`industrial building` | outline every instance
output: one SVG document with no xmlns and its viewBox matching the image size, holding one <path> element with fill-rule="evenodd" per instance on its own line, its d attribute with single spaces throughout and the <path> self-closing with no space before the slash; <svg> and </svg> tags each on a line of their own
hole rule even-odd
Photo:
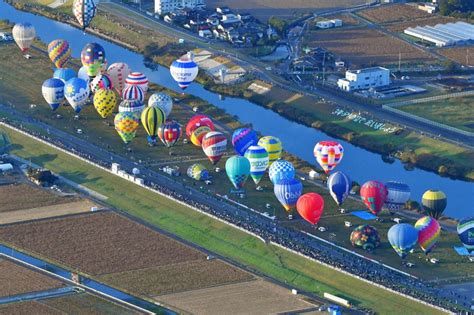
<svg viewBox="0 0 474 315">
<path fill-rule="evenodd" d="M 390 83 L 390 70 L 382 67 L 371 67 L 373 68 L 368 68 L 356 70 L 350 70 L 346 71 L 346 77 L 337 81 L 337 84 L 340 89 L 348 92 L 357 90 L 374 88 L 377 87 L 388 86 Z"/>
<path fill-rule="evenodd" d="M 202 7 L 205 6 L 204 0 L 155 0 L 155 13 L 160 14 L 164 14 L 172 12 L 177 10 L 181 10 L 187 8 L 194 9 L 198 7 Z"/>
<path fill-rule="evenodd" d="M 338 19 L 334 19 L 330 20 L 327 20 L 319 21 L 316 23 L 316 27 L 322 29 L 333 28 L 342 26 L 342 20 Z"/>
<path fill-rule="evenodd" d="M 442 24 L 438 24 L 434 26 L 420 26 L 412 28 L 411 27 L 404 30 L 405 34 L 421 39 L 434 44 L 439 47 L 470 44 L 474 43 L 474 25 L 460 21 L 461 22 Z"/>
</svg>

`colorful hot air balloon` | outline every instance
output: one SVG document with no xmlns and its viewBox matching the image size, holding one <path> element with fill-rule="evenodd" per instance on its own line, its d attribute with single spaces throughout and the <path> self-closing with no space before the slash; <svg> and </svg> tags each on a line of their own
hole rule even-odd
<svg viewBox="0 0 474 315">
<path fill-rule="evenodd" d="M 380 212 L 384 203 L 386 199 L 387 194 L 387 190 L 383 184 L 383 183 L 376 181 L 368 181 L 361 187 L 360 191 L 360 195 L 364 203 L 368 207 L 369 211 L 376 215 Z"/>
<path fill-rule="evenodd" d="M 158 132 L 158 136 L 165 146 L 169 148 L 173 146 L 180 138 L 182 134 L 182 129 L 180 124 L 173 120 L 171 121 L 167 121 L 162 125 L 159 127 Z"/>
<path fill-rule="evenodd" d="M 286 211 L 290 211 L 296 206 L 298 199 L 301 195 L 303 190 L 303 186 L 299 180 L 292 178 L 294 179 L 288 179 L 282 180 L 278 182 L 274 185 L 274 191 L 275 195 Z"/>
<path fill-rule="evenodd" d="M 283 180 L 289 180 L 294 178 L 296 173 L 295 169 L 292 163 L 285 160 L 277 160 L 271 164 L 269 168 L 269 177 L 272 183 L 275 184 Z"/>
<path fill-rule="evenodd" d="M 66 40 L 59 39 L 55 40 L 54 40 L 48 44 L 48 55 L 50 59 L 56 67 L 57 68 L 63 68 L 63 67 L 67 62 L 70 58 L 71 54 L 71 50 L 69 44 Z"/>
<path fill-rule="evenodd" d="M 429 216 L 425 216 L 416 221 L 415 226 L 418 232 L 418 243 L 422 250 L 427 254 L 433 249 L 436 244 L 437 240 L 440 236 L 441 228 L 437 220 Z"/>
<path fill-rule="evenodd" d="M 69 80 L 75 77 L 76 77 L 76 73 L 73 69 L 65 68 L 59 68 L 55 70 L 53 74 L 53 78 L 56 78 L 61 80 L 65 83 Z"/>
<path fill-rule="evenodd" d="M 125 81 L 130 72 L 129 66 L 127 64 L 123 63 L 119 62 L 121 63 L 114 63 L 108 67 L 107 72 L 111 79 L 114 87 L 119 94 L 122 95 L 122 91 L 125 86 Z"/>
<path fill-rule="evenodd" d="M 208 170 L 202 164 L 196 163 L 197 164 L 192 164 L 187 170 L 187 175 L 196 181 L 205 180 L 209 179 L 210 177 Z"/>
<path fill-rule="evenodd" d="M 72 11 L 83 31 L 87 27 L 88 27 L 94 17 L 96 13 L 96 5 L 94 0 L 74 0 L 72 8 Z"/>
<path fill-rule="evenodd" d="M 282 150 L 282 145 L 281 141 L 277 138 L 272 136 L 266 136 L 261 138 L 258 142 L 258 145 L 263 147 L 268 152 L 269 156 L 269 165 L 270 165 L 275 161 L 281 158 Z"/>
<path fill-rule="evenodd" d="M 119 112 L 130 112 L 135 118 L 137 122 L 141 122 L 140 121 L 142 110 L 146 107 L 140 101 L 136 100 L 125 100 L 120 103 L 118 108 Z"/>
<path fill-rule="evenodd" d="M 443 191 L 437 190 L 428 190 L 423 194 L 422 199 L 422 204 L 424 211 L 425 209 L 426 214 L 436 219 L 438 219 L 444 211 L 447 205 L 447 198 Z"/>
<path fill-rule="evenodd" d="M 123 100 L 135 101 L 139 101 L 143 104 L 145 96 L 143 91 L 140 87 L 136 86 L 126 86 L 122 91 L 122 96 Z"/>
<path fill-rule="evenodd" d="M 133 113 L 129 112 L 120 112 L 116 114 L 114 120 L 115 128 L 118 133 L 122 139 L 124 143 L 128 144 L 135 137 L 137 128 L 139 124 L 136 119 Z"/>
<path fill-rule="evenodd" d="M 319 194 L 312 192 L 305 194 L 298 198 L 296 205 L 296 208 L 301 217 L 313 225 L 319 222 L 319 221 L 324 209 L 324 200 Z"/>
<path fill-rule="evenodd" d="M 101 117 L 104 118 L 108 117 L 112 113 L 115 108 L 117 101 L 116 93 L 113 90 L 105 88 L 100 88 L 95 94 L 93 99 L 93 103 L 96 110 Z"/>
<path fill-rule="evenodd" d="M 77 78 L 72 78 L 66 82 L 65 87 L 65 97 L 77 114 L 81 111 L 82 107 L 88 100 L 90 91 L 87 82 L 81 79 Z"/>
<path fill-rule="evenodd" d="M 202 149 L 213 165 L 217 164 L 226 151 L 227 147 L 227 139 L 224 134 L 218 131 L 210 131 L 203 137 L 202 142 Z"/>
<path fill-rule="evenodd" d="M 327 174 L 332 170 L 339 164 L 342 159 L 343 155 L 343 149 L 342 145 L 337 142 L 333 141 L 321 141 L 316 144 L 314 148 L 314 155 L 316 159 L 319 164 Z"/>
<path fill-rule="evenodd" d="M 340 208 L 348 196 L 352 187 L 352 182 L 350 178 L 344 173 L 339 171 L 332 174 L 328 177 L 327 184 L 328 189 L 332 197 Z"/>
<path fill-rule="evenodd" d="M 350 239 L 353 247 L 359 247 L 365 250 L 373 250 L 380 245 L 380 238 L 378 232 L 376 228 L 370 225 L 360 225 L 351 232 Z"/>
<path fill-rule="evenodd" d="M 399 210 L 404 207 L 405 203 L 409 200 L 411 192 L 409 186 L 400 182 L 390 181 L 385 184 L 388 194 L 385 203 L 386 207 L 390 210 Z"/>
<path fill-rule="evenodd" d="M 204 115 L 194 115 L 189 121 L 186 127 L 186 134 L 190 139 L 193 144 L 197 146 L 201 146 L 202 140 L 206 133 L 216 130 L 214 124 L 210 118 Z"/>
<path fill-rule="evenodd" d="M 474 217 L 468 217 L 459 221 L 457 228 L 458 235 L 465 248 L 466 248 L 468 252 L 472 254 L 474 251 Z"/>
<path fill-rule="evenodd" d="M 77 77 L 84 80 L 84 81 L 89 82 L 90 80 L 90 78 L 87 71 L 87 67 L 83 66 L 81 66 L 78 71 L 77 73 Z"/>
<path fill-rule="evenodd" d="M 113 83 L 109 75 L 105 74 L 100 74 L 95 77 L 94 77 L 90 83 L 90 88 L 92 93 L 95 93 L 97 90 L 102 89 L 113 89 Z"/>
<path fill-rule="evenodd" d="M 154 93 L 149 97 L 148 102 L 148 106 L 153 107 L 157 107 L 162 109 L 167 117 L 171 114 L 173 107 L 173 102 L 172 97 L 165 93 Z"/>
<path fill-rule="evenodd" d="M 53 111 L 57 109 L 62 101 L 64 101 L 64 91 L 65 85 L 63 81 L 59 79 L 55 78 L 51 78 L 46 80 L 45 80 L 42 86 L 42 95 Z"/>
<path fill-rule="evenodd" d="M 86 67 L 89 77 L 94 77 L 100 73 L 106 61 L 105 51 L 101 45 L 97 43 L 87 43 L 81 52 L 81 61 L 83 66 Z"/>
<path fill-rule="evenodd" d="M 147 77 L 143 73 L 137 72 L 131 72 L 127 77 L 125 80 L 125 84 L 129 86 L 134 85 L 140 87 L 143 91 L 145 95 L 148 90 L 148 86 L 149 82 Z"/>
<path fill-rule="evenodd" d="M 396 252 L 402 259 L 406 257 L 411 250 L 416 244 L 418 240 L 418 231 L 414 227 L 409 224 L 405 223 L 401 223 L 392 226 L 388 232 L 388 239 L 391 245 Z"/>
<path fill-rule="evenodd" d="M 236 155 L 229 158 L 226 162 L 225 166 L 227 175 L 229 179 L 236 189 L 243 188 L 247 179 L 250 174 L 250 163 L 247 158 L 240 156 Z"/>
<path fill-rule="evenodd" d="M 250 128 L 239 128 L 234 131 L 232 137 L 232 144 L 235 150 L 239 155 L 243 156 L 249 147 L 252 146 L 257 145 L 258 141 L 257 133 L 253 130 Z"/>
<path fill-rule="evenodd" d="M 30 47 L 34 40 L 36 36 L 36 32 L 35 29 L 32 24 L 28 23 L 18 23 L 16 24 L 15 24 L 12 30 L 12 35 L 14 40 L 21 50 L 22 52 L 26 52 Z"/>
<path fill-rule="evenodd" d="M 173 62 L 170 67 L 170 72 L 172 77 L 178 84 L 181 89 L 186 89 L 198 75 L 198 67 L 196 63 L 192 60 L 188 58 L 182 58 Z"/>
<path fill-rule="evenodd" d="M 141 116 L 141 121 L 144 128 L 148 135 L 148 142 L 153 144 L 156 143 L 156 139 L 158 132 L 158 128 L 165 122 L 166 118 L 165 114 L 160 108 L 152 107 L 147 107 L 142 110 Z"/>
<path fill-rule="evenodd" d="M 251 165 L 250 174 L 255 184 L 258 185 L 268 167 L 269 163 L 269 157 L 267 151 L 263 147 L 256 145 L 251 145 L 247 150 L 244 156 L 249 160 Z"/>
</svg>

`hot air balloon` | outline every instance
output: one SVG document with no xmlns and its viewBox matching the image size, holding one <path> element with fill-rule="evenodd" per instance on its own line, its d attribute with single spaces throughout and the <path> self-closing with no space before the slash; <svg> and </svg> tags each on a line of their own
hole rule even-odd
<svg viewBox="0 0 474 315">
<path fill-rule="evenodd" d="M 314 155 L 316 159 L 319 164 L 327 174 L 332 170 L 339 164 L 342 159 L 343 155 L 343 149 L 342 145 L 337 142 L 333 141 L 321 141 L 316 144 L 314 148 Z"/>
<path fill-rule="evenodd" d="M 168 118 L 171 113 L 173 108 L 173 101 L 171 97 L 168 94 L 164 93 L 154 93 L 149 97 L 148 102 L 148 106 L 161 108 L 165 113 L 165 114 Z"/>
<path fill-rule="evenodd" d="M 196 163 L 197 164 L 192 164 L 187 170 L 187 175 L 193 179 L 197 181 L 204 180 L 206 180 L 210 178 L 208 170 L 202 164 Z"/>
<path fill-rule="evenodd" d="M 55 78 L 51 78 L 46 80 L 45 80 L 42 86 L 42 95 L 53 111 L 57 109 L 62 101 L 64 101 L 64 91 L 65 85 L 63 81 L 59 79 Z"/>
<path fill-rule="evenodd" d="M 72 8 L 72 11 L 83 31 L 87 27 L 88 27 L 94 17 L 96 13 L 96 5 L 94 0 L 74 0 Z"/>
<path fill-rule="evenodd" d="M 436 244 L 437 240 L 440 236 L 441 228 L 437 220 L 429 216 L 425 216 L 416 221 L 415 226 L 418 232 L 418 243 L 422 250 L 427 254 L 433 249 Z"/>
<path fill-rule="evenodd" d="M 81 66 L 78 71 L 77 76 L 78 78 L 82 79 L 87 82 L 91 81 L 87 71 L 87 67 L 83 66 Z"/>
<path fill-rule="evenodd" d="M 243 156 L 249 147 L 252 146 L 257 145 L 258 141 L 257 133 L 253 130 L 250 128 L 239 128 L 234 131 L 232 137 L 232 144 L 235 150 L 239 155 Z"/>
<path fill-rule="evenodd" d="M 102 89 L 113 89 L 113 83 L 109 75 L 105 74 L 100 74 L 95 77 L 94 77 L 90 83 L 90 88 L 92 93 L 95 93 L 97 90 Z"/>
<path fill-rule="evenodd" d="M 53 74 L 53 78 L 56 78 L 61 80 L 65 83 L 76 76 L 76 72 L 72 69 L 66 68 L 59 68 L 55 70 Z"/>
<path fill-rule="evenodd" d="M 125 84 L 129 86 L 134 85 L 140 87 L 143 91 L 145 95 L 148 90 L 148 86 L 149 82 L 147 77 L 143 73 L 137 72 L 133 72 L 129 74 L 125 80 Z"/>
<path fill-rule="evenodd" d="M 143 104 L 145 96 L 143 91 L 140 87 L 136 86 L 126 86 L 122 91 L 122 96 L 123 100 L 135 101 L 139 101 Z"/>
<path fill-rule="evenodd" d="M 88 100 L 90 91 L 87 82 L 81 79 L 77 78 L 72 78 L 66 82 L 65 87 L 65 97 L 77 114 L 81 111 L 82 107 Z"/>
<path fill-rule="evenodd" d="M 127 64 L 123 63 L 119 62 L 121 63 L 114 63 L 108 67 L 107 72 L 111 79 L 114 87 L 119 94 L 122 95 L 122 91 L 125 86 L 125 81 L 130 72 L 129 66 Z"/>
<path fill-rule="evenodd" d="M 402 259 L 406 257 L 411 250 L 416 244 L 418 239 L 418 232 L 412 225 L 405 223 L 401 223 L 392 226 L 388 232 L 388 239 L 391 245 L 396 252 Z"/>
<path fill-rule="evenodd" d="M 148 135 L 148 142 L 152 144 L 156 143 L 156 137 L 158 133 L 158 128 L 165 122 L 166 118 L 165 114 L 160 108 L 152 107 L 147 107 L 142 110 L 141 116 L 141 121 L 144 128 Z"/>
<path fill-rule="evenodd" d="M 292 178 L 294 179 L 288 179 L 282 180 L 278 182 L 274 185 L 274 191 L 275 195 L 286 211 L 290 211 L 296 206 L 298 199 L 302 194 L 303 186 L 299 180 Z"/>
<path fill-rule="evenodd" d="M 378 232 L 376 228 L 370 225 L 360 225 L 351 232 L 350 239 L 352 246 L 361 248 L 365 250 L 373 250 L 380 245 L 380 238 Z"/>
<path fill-rule="evenodd" d="M 198 75 L 198 67 L 196 63 L 192 60 L 188 58 L 180 58 L 172 63 L 170 67 L 170 72 L 172 77 L 178 84 L 181 89 L 186 89 Z"/>
<path fill-rule="evenodd" d="M 294 167 L 293 164 L 285 160 L 277 160 L 271 164 L 269 168 L 269 177 L 272 183 L 275 184 L 283 180 L 287 180 L 292 179 L 295 177 L 296 172 Z"/>
<path fill-rule="evenodd" d="M 312 192 L 300 196 L 297 201 L 296 206 L 297 211 L 306 221 L 313 225 L 319 222 L 319 221 L 324 209 L 324 200 L 319 194 Z"/>
<path fill-rule="evenodd" d="M 48 53 L 49 57 L 53 63 L 56 67 L 57 68 L 63 68 L 63 67 L 67 62 L 70 58 L 71 54 L 71 50 L 69 44 L 66 40 L 58 39 L 49 43 L 48 48 Z"/>
<path fill-rule="evenodd" d="M 468 217 L 459 221 L 457 228 L 458 235 L 465 248 L 466 248 L 468 252 L 472 254 L 474 251 L 474 217 Z"/>
<path fill-rule="evenodd" d="M 83 66 L 86 67 L 88 76 L 90 77 L 94 77 L 100 73 L 106 61 L 105 51 L 101 45 L 97 43 L 87 43 L 81 52 L 81 61 Z"/>
<path fill-rule="evenodd" d="M 376 181 L 368 181 L 362 186 L 360 191 L 360 195 L 364 203 L 368 207 L 369 211 L 376 215 L 380 212 L 384 203 L 386 199 L 387 194 L 387 190 L 384 185 L 380 182 Z"/>
<path fill-rule="evenodd" d="M 240 189 L 244 186 L 247 179 L 250 174 L 250 163 L 247 158 L 240 156 L 236 155 L 229 158 L 226 162 L 225 166 L 227 175 L 229 179 L 236 189 Z"/>
<path fill-rule="evenodd" d="M 136 100 L 123 100 L 119 105 L 119 112 L 130 112 L 135 118 L 137 122 L 141 122 L 140 121 L 142 110 L 146 107 L 140 101 Z"/>
<path fill-rule="evenodd" d="M 269 165 L 270 165 L 275 161 L 281 158 L 282 150 L 282 145 L 281 141 L 277 138 L 272 136 L 266 136 L 261 138 L 258 142 L 258 145 L 263 147 L 268 152 L 269 156 Z"/>
<path fill-rule="evenodd" d="M 12 35 L 14 40 L 21 50 L 22 52 L 26 52 L 30 47 L 34 39 L 35 39 L 36 33 L 35 29 L 32 24 L 28 23 L 18 23 L 16 24 L 15 24 L 12 30 Z"/>
<path fill-rule="evenodd" d="M 186 127 L 186 134 L 190 139 L 193 144 L 197 146 L 201 146 L 203 137 L 209 132 L 215 130 L 214 124 L 210 118 L 204 115 L 196 115 L 191 118 Z"/>
<path fill-rule="evenodd" d="M 178 141 L 182 134 L 182 129 L 180 124 L 173 120 L 171 121 L 167 121 L 162 125 L 159 127 L 158 132 L 158 136 L 165 146 L 169 148 L 171 147 Z"/>
<path fill-rule="evenodd" d="M 428 190 L 423 194 L 422 199 L 422 204 L 424 211 L 425 209 L 426 214 L 436 219 L 438 219 L 445 209 L 447 205 L 447 198 L 443 191 L 437 190 Z"/>
<path fill-rule="evenodd" d="M 348 196 L 352 187 L 352 182 L 348 176 L 344 173 L 339 171 L 332 174 L 328 177 L 327 184 L 328 189 L 332 197 L 340 208 Z"/>
<path fill-rule="evenodd" d="M 114 120 L 115 128 L 118 133 L 122 139 L 124 143 L 128 144 L 135 137 L 137 128 L 139 124 L 136 119 L 133 113 L 129 112 L 120 112 L 116 114 Z"/>
<path fill-rule="evenodd" d="M 250 175 L 257 186 L 259 183 L 265 173 L 265 172 L 268 167 L 269 163 L 269 159 L 267 151 L 263 147 L 256 145 L 251 145 L 247 150 L 244 155 L 250 162 L 251 167 L 250 171 Z"/>
<path fill-rule="evenodd" d="M 399 210 L 404 207 L 405 203 L 409 200 L 411 192 L 409 186 L 400 182 L 390 181 L 385 184 L 388 193 L 385 202 L 386 207 L 390 210 Z"/>
<path fill-rule="evenodd" d="M 218 131 L 210 131 L 203 137 L 202 142 L 202 149 L 213 165 L 217 164 L 226 151 L 227 147 L 227 139 L 224 134 Z"/>
<path fill-rule="evenodd" d="M 115 108 L 117 102 L 117 98 L 115 93 L 113 90 L 105 88 L 101 88 L 97 90 L 94 96 L 93 101 L 94 106 L 99 115 L 103 118 L 108 117 L 112 113 Z"/>
</svg>

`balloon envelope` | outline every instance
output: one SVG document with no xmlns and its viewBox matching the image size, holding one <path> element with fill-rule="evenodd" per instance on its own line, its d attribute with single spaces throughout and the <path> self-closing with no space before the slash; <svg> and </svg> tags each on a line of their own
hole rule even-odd
<svg viewBox="0 0 474 315">
<path fill-rule="evenodd" d="M 324 209 L 324 200 L 319 194 L 311 192 L 312 193 L 307 193 L 298 198 L 296 205 L 296 208 L 298 212 L 305 220 L 314 225 L 319 221 Z"/>
<path fill-rule="evenodd" d="M 71 54 L 71 50 L 69 44 L 66 40 L 58 39 L 49 43 L 48 48 L 48 53 L 49 57 L 53 63 L 57 68 L 63 68 L 63 66 L 67 63 L 70 58 Z"/>
<path fill-rule="evenodd" d="M 240 189 L 244 186 L 247 179 L 250 174 L 250 163 L 248 159 L 244 157 L 236 155 L 229 158 L 226 162 L 225 166 L 227 175 L 229 179 L 236 189 Z"/>
<path fill-rule="evenodd" d="M 77 114 L 81 111 L 82 107 L 88 100 L 90 91 L 87 82 L 81 79 L 77 78 L 73 78 L 68 80 L 65 86 L 65 97 Z"/>
<path fill-rule="evenodd" d="M 433 249 L 440 235 L 441 228 L 437 220 L 429 216 L 425 216 L 416 221 L 415 227 L 418 231 L 418 243 L 422 250 L 427 254 Z"/>
<path fill-rule="evenodd" d="M 134 101 L 138 101 L 142 103 L 144 102 L 145 95 L 143 91 L 140 87 L 132 85 L 133 86 L 126 86 L 122 91 L 122 98 L 123 100 Z"/>
<path fill-rule="evenodd" d="M 194 115 L 189 121 L 186 127 L 186 134 L 190 139 L 192 143 L 196 146 L 202 146 L 202 140 L 207 133 L 215 130 L 214 124 L 210 118 L 205 115 Z"/>
<path fill-rule="evenodd" d="M 281 158 L 282 150 L 282 145 L 281 141 L 277 138 L 272 136 L 266 136 L 261 138 L 258 142 L 258 145 L 263 147 L 268 152 L 269 156 L 269 165 L 270 165 L 275 161 Z"/>
<path fill-rule="evenodd" d="M 352 246 L 361 248 L 365 250 L 372 250 L 376 248 L 380 245 L 380 238 L 378 232 L 376 228 L 370 225 L 360 225 L 354 229 L 350 235 L 350 239 Z"/>
<path fill-rule="evenodd" d="M 95 77 L 94 77 L 90 83 L 90 88 L 92 93 L 95 93 L 97 90 L 102 89 L 113 89 L 113 83 L 109 75 L 105 74 L 100 74 Z"/>
<path fill-rule="evenodd" d="M 292 163 L 285 160 L 277 160 L 271 164 L 269 168 L 269 177 L 272 183 L 275 184 L 283 180 L 289 180 L 294 178 L 296 172 L 294 167 Z"/>
<path fill-rule="evenodd" d="M 405 223 L 401 223 L 393 226 L 389 229 L 388 234 L 388 239 L 390 243 L 393 248 L 401 258 L 405 258 L 413 247 L 414 247 L 418 240 L 418 231 L 414 227 L 409 224 Z"/>
<path fill-rule="evenodd" d="M 166 118 L 165 114 L 160 108 L 150 107 L 145 107 L 141 113 L 141 122 L 143 126 L 149 137 L 148 140 L 153 143 L 156 142 L 156 138 L 158 133 L 158 128 L 165 122 Z"/>
<path fill-rule="evenodd" d="M 239 155 L 243 156 L 247 150 L 250 146 L 257 145 L 258 141 L 257 133 L 253 130 L 250 128 L 239 128 L 234 131 L 232 137 L 232 144 L 235 150 Z"/>
<path fill-rule="evenodd" d="M 73 15 L 75 16 L 79 24 L 83 30 L 87 27 L 88 27 L 94 17 L 96 13 L 96 5 L 94 0 L 74 0 L 72 8 Z"/>
<path fill-rule="evenodd" d="M 294 179 L 288 179 L 282 180 L 278 182 L 274 185 L 274 191 L 275 195 L 286 211 L 289 211 L 296 206 L 298 199 L 302 195 L 303 186 L 299 180 L 292 178 Z"/>
<path fill-rule="evenodd" d="M 348 196 L 352 187 L 352 182 L 348 176 L 344 173 L 339 171 L 332 174 L 328 177 L 327 184 L 330 194 L 336 203 L 341 206 Z"/>
<path fill-rule="evenodd" d="M 115 128 L 119 135 L 122 139 L 125 144 L 129 143 L 135 137 L 136 131 L 139 125 L 133 113 L 129 112 L 119 112 L 114 119 Z"/>
<path fill-rule="evenodd" d="M 122 91 L 125 86 L 125 81 L 130 72 L 129 66 L 125 63 L 118 62 L 120 63 L 114 63 L 108 67 L 107 72 L 111 79 L 114 87 L 119 94 L 122 95 Z"/>
<path fill-rule="evenodd" d="M 59 79 L 55 78 L 51 78 L 46 80 L 45 80 L 42 86 L 42 94 L 44 98 L 51 108 L 52 110 L 56 110 L 64 99 L 65 98 L 64 93 L 65 85 L 63 81 Z"/>
<path fill-rule="evenodd" d="M 179 87 L 183 90 L 188 87 L 197 76 L 198 74 L 198 67 L 196 63 L 192 60 L 187 58 L 182 58 L 173 62 L 170 67 L 170 73 L 174 80 L 178 83 Z"/>
<path fill-rule="evenodd" d="M 269 157 L 267 151 L 262 147 L 257 145 L 253 145 L 248 148 L 244 156 L 249 160 L 251 165 L 250 174 L 255 184 L 258 184 L 262 178 L 269 164 Z"/>
<path fill-rule="evenodd" d="M 125 80 L 125 84 L 130 86 L 131 85 L 135 85 L 139 87 L 143 90 L 143 91 L 145 95 L 148 90 L 148 86 L 149 82 L 147 77 L 143 73 L 137 72 L 131 72 L 127 77 Z"/>
<path fill-rule="evenodd" d="M 106 57 L 104 48 L 100 44 L 96 43 L 87 43 L 81 52 L 81 59 L 82 65 L 87 68 L 87 73 L 91 78 L 97 75 L 101 72 L 103 67 L 106 62 Z"/>
<path fill-rule="evenodd" d="M 180 138 L 182 134 L 182 128 L 180 124 L 173 120 L 171 121 L 167 121 L 162 125 L 159 127 L 158 132 L 158 136 L 165 146 L 169 148 L 173 146 Z"/>
<path fill-rule="evenodd" d="M 73 69 L 65 68 L 58 68 L 60 69 L 56 69 L 53 74 L 53 78 L 56 78 L 61 80 L 65 83 L 69 80 L 75 77 L 76 77 L 76 73 Z"/>
<path fill-rule="evenodd" d="M 198 181 L 202 180 L 206 180 L 210 177 L 209 174 L 208 170 L 202 164 L 198 163 L 194 164 L 192 164 L 187 170 L 187 175 L 193 179 Z"/>
<path fill-rule="evenodd" d="M 422 199 L 422 205 L 424 210 L 427 215 L 431 216 L 436 219 L 438 219 L 444 211 L 447 205 L 447 198 L 443 191 L 437 190 L 428 190 L 423 194 Z"/>
<path fill-rule="evenodd" d="M 459 221 L 457 228 L 458 235 L 460 239 L 464 246 L 468 251 L 470 253 L 474 252 L 474 217 L 468 217 Z"/>
<path fill-rule="evenodd" d="M 166 117 L 169 117 L 172 111 L 173 107 L 173 102 L 172 97 L 165 93 L 154 93 L 149 97 L 148 102 L 148 106 L 161 108 L 165 113 Z"/>
<path fill-rule="evenodd" d="M 360 195 L 364 203 L 368 207 L 369 211 L 376 215 L 380 212 L 385 201 L 387 195 L 387 191 L 383 183 L 376 181 L 368 181 L 362 186 L 360 191 Z"/>
<path fill-rule="evenodd" d="M 390 181 L 385 184 L 388 193 L 385 202 L 386 207 L 390 210 L 397 210 L 402 209 L 407 201 L 409 200 L 411 192 L 409 186 L 400 182 Z"/>
<path fill-rule="evenodd" d="M 104 118 L 108 117 L 112 113 L 115 108 L 117 101 L 116 95 L 114 91 L 106 88 L 100 88 L 95 94 L 93 99 L 93 103 L 96 110 L 101 117 Z"/>
<path fill-rule="evenodd" d="M 226 151 L 227 147 L 227 139 L 224 134 L 218 131 L 210 131 L 203 137 L 202 142 L 202 148 L 204 152 L 209 159 L 214 165 L 218 163 Z"/>
<path fill-rule="evenodd" d="M 16 24 L 15 24 L 12 30 L 12 35 L 14 40 L 21 50 L 23 52 L 27 51 L 30 47 L 34 40 L 36 36 L 36 32 L 35 29 L 32 24 L 28 23 L 18 23 Z"/>
<path fill-rule="evenodd" d="M 333 141 L 321 141 L 316 144 L 314 148 L 314 155 L 316 159 L 319 164 L 327 174 L 332 170 L 339 164 L 342 159 L 343 155 L 343 148 L 341 144 L 337 142 Z"/>
</svg>

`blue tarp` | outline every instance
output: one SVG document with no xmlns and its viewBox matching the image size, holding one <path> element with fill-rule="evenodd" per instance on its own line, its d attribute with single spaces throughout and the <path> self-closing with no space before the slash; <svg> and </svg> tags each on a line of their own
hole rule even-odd
<svg viewBox="0 0 474 315">
<path fill-rule="evenodd" d="M 366 220 L 372 220 L 377 218 L 378 217 L 369 212 L 365 211 L 354 211 L 350 213 L 350 214 L 355 216 L 361 219 Z"/>
<path fill-rule="evenodd" d="M 454 249 L 458 254 L 458 255 L 462 256 L 466 256 L 470 255 L 466 248 L 462 246 L 458 246 L 460 247 L 453 247 Z"/>
</svg>

